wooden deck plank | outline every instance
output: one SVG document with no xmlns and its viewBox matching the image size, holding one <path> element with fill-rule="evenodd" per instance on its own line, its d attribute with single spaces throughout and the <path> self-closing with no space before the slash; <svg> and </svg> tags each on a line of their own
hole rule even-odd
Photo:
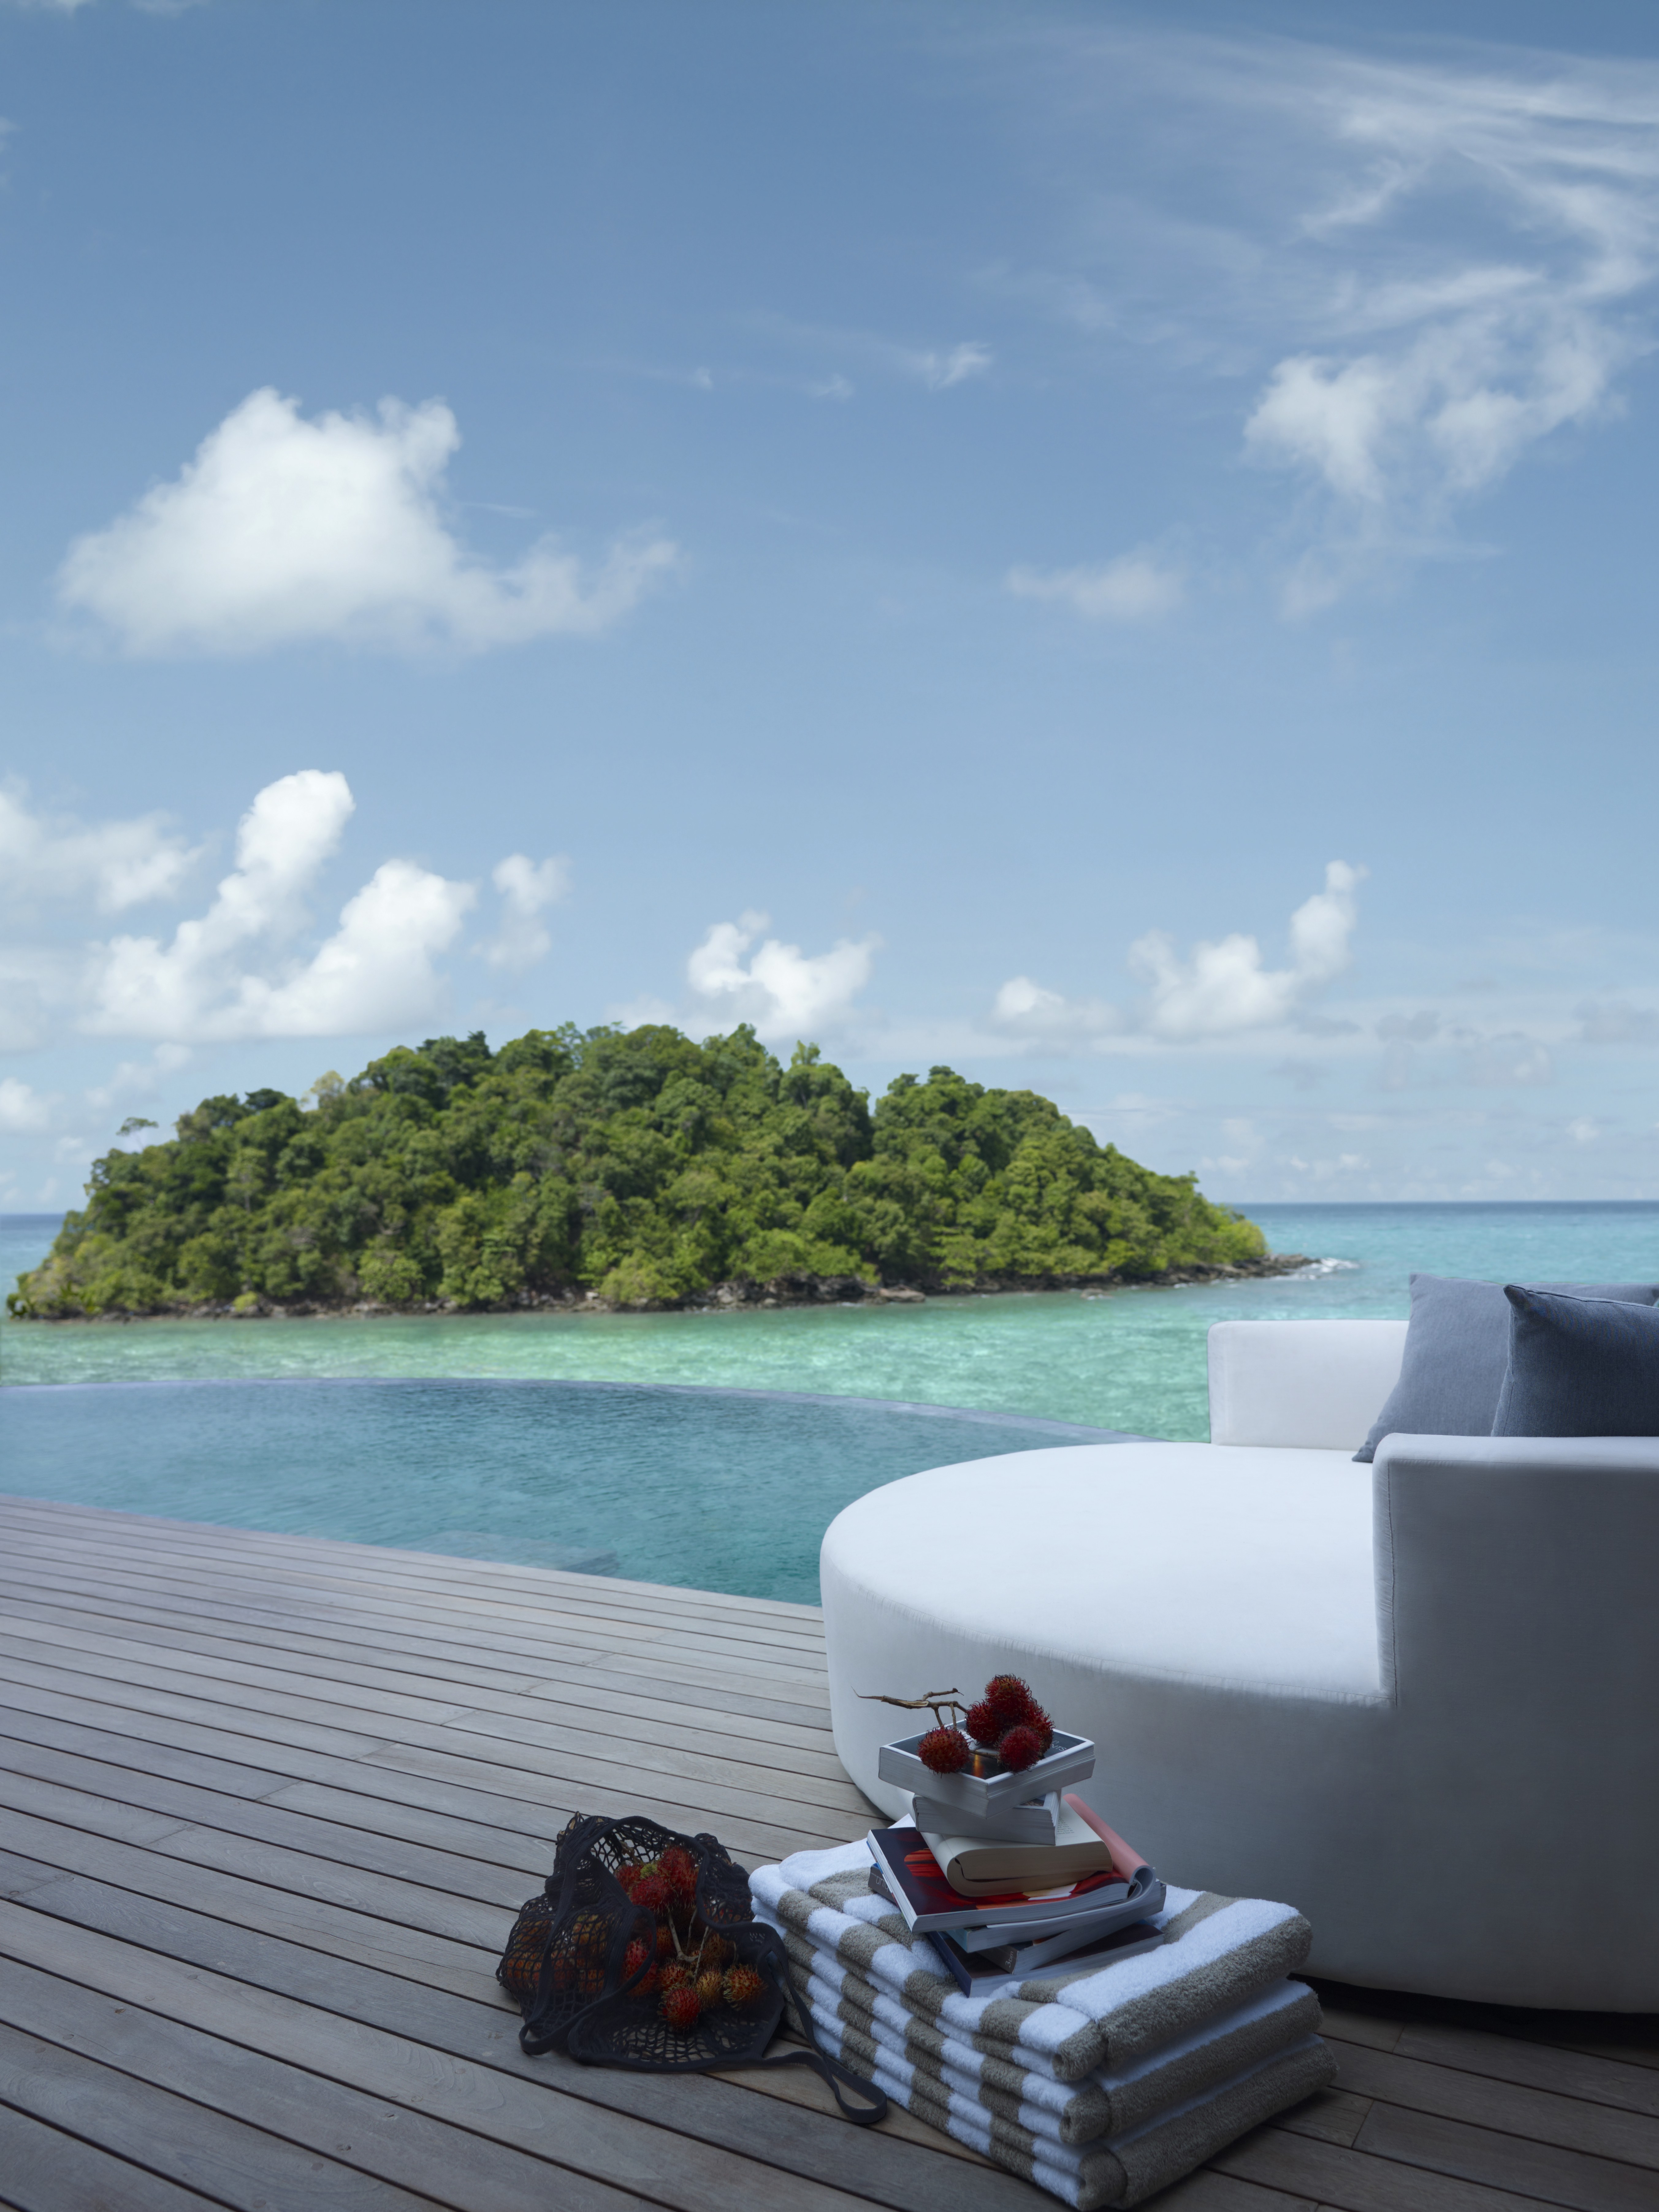
<svg viewBox="0 0 1659 2212">
<path fill-rule="evenodd" d="M 356 1721 L 362 1715 L 422 1722 L 461 1732 L 501 1735 L 601 1757 L 624 1743 L 629 1760 L 668 1775 L 710 1778 L 806 1802 L 845 1807 L 858 1798 L 831 1750 L 762 1760 L 744 1759 L 725 1738 L 704 1748 L 688 1748 L 684 1731 L 615 1716 L 615 1726 L 600 1730 L 584 1726 L 581 1708 L 555 1708 L 550 1701 L 469 1692 L 478 1704 L 459 1704 L 440 1686 L 423 1698 L 362 1679 L 367 1671 L 295 1670 L 274 1653 L 262 1662 L 196 1651 L 173 1640 L 146 1642 L 91 1630 L 37 1632 L 41 1625 L 27 1622 L 21 1632 L 0 1633 L 0 1654 L 92 1674 L 117 1673 L 125 1678 L 185 1689 L 202 1680 L 252 1692 L 262 1708 L 326 1718 L 337 1705 Z"/>
<path fill-rule="evenodd" d="M 502 1769 L 501 1776 L 476 1771 L 469 1781 L 459 1781 L 313 1750 L 279 1731 L 256 1736 L 89 1698 L 14 1685 L 0 1693 L 0 1731 L 36 1724 L 81 1731 L 75 1741 L 90 1743 L 130 1738 L 137 1744 L 215 1754 L 231 1765 L 248 1765 L 254 1758 L 298 1782 L 331 1783 L 404 1804 L 555 1838 L 574 1810 L 605 1810 L 594 1792 L 584 1804 Z M 807 1835 L 762 1822 L 727 1819 L 720 1823 L 721 1838 L 736 1854 L 776 1857 L 795 1849 L 844 1839 L 820 1832 Z M 631 1808 L 659 1816 L 654 1802 L 635 1793 Z M 488 1787 L 505 1777 L 508 1786 Z"/>
<path fill-rule="evenodd" d="M 391 2185 L 248 2124 L 246 2121 L 0 2021 L 0 2091 L 7 2105 L 216 2203 L 245 2212 L 314 2212 L 320 2203 L 338 2212 L 434 2212 L 434 2199 Z"/>
<path fill-rule="evenodd" d="M 78 1562 L 186 1583 L 210 1578 L 234 1586 L 252 1577 L 268 1589 L 301 1583 L 312 1596 L 406 1611 L 413 1600 L 426 1616 L 510 1626 L 523 1620 L 610 1644 L 648 1644 L 665 1636 L 696 1643 L 734 1666 L 748 1663 L 822 1673 L 821 1638 L 809 1634 L 736 1626 L 695 1608 L 634 1610 L 623 1602 L 613 1609 L 583 1598 L 574 1600 L 561 1587 L 539 1590 L 519 1583 L 507 1589 L 487 1581 L 474 1583 L 355 1566 L 310 1571 L 282 1559 L 176 1550 L 154 1544 L 71 1538 L 48 1540 L 14 1534 L 8 1543 L 14 1559 Z"/>
<path fill-rule="evenodd" d="M 441 2204 L 452 2212 L 633 2212 L 762 2206 L 786 2212 L 1033 2212 L 1042 2195 L 902 2114 L 866 2134 L 833 2118 L 822 2083 L 799 2069 L 723 2078 L 628 2075 L 522 2057 L 492 1966 L 513 1908 L 537 1886 L 571 1810 L 647 1810 L 673 1826 L 712 1826 L 748 1862 L 860 1832 L 870 1812 L 833 1755 L 817 1610 L 427 1554 L 0 1500 L 0 2199 L 36 2211 L 254 2204 L 254 2179 L 270 2212 Z M 1233 2148 L 1158 2202 L 1164 2212 L 1652 2212 L 1659 2203 L 1659 2025 L 1586 2015 L 1521 2015 L 1333 1986 L 1324 1991 L 1339 2084 Z"/>
<path fill-rule="evenodd" d="M 1030 2212 L 1031 2195 L 1006 2175 L 884 2136 L 874 2150 L 866 2132 L 702 2075 L 620 2075 L 549 2055 L 529 2061 L 518 2051 L 516 2013 L 504 2004 L 411 1987 L 393 1976 L 258 1931 L 228 1927 L 188 1908 L 160 1905 L 82 1878 L 64 1877 L 33 1911 L 0 1905 L 0 1954 L 43 1965 L 154 2009 L 348 2084 L 605 2178 L 619 2179 L 670 2205 L 727 2207 L 728 2203 L 845 2207 L 844 2191 L 903 2211 Z M 765 2182 L 745 2199 L 738 2170 L 747 2160 L 767 2168 Z M 641 2131 L 629 2162 L 629 2129 Z M 742 2160 L 726 2147 L 742 2141 Z"/>
<path fill-rule="evenodd" d="M 213 2202 L 0 2102 L 0 2173 L 9 2212 L 206 2212 Z"/>
<path fill-rule="evenodd" d="M 307 1638 L 289 1631 L 280 1656 L 283 1671 L 325 1681 L 397 1691 L 415 1679 L 430 1686 L 428 1693 L 448 1702 L 475 1702 L 481 1709 L 579 1725 L 580 1716 L 600 1713 L 626 1723 L 623 1732 L 635 1740 L 675 1743 L 690 1734 L 733 1737 L 763 1755 L 764 1765 L 804 1773 L 842 1775 L 824 1725 L 774 1723 L 757 1736 L 751 1717 L 714 1705 L 664 1711 L 659 1701 L 595 1684 L 591 1669 L 568 1670 L 570 1680 L 503 1674 L 445 1658 L 433 1650 L 392 1666 L 370 1645 Z M 208 1661 L 271 1668 L 268 1635 L 252 1644 L 201 1629 L 194 1613 L 160 1620 L 116 1620 L 109 1601 L 76 1611 L 10 1594 L 2 1577 L 0 1589 L 11 1633 L 47 1644 L 73 1647 L 92 1636 L 147 1647 L 186 1652 Z"/>
<path fill-rule="evenodd" d="M 574 1753 L 554 1753 L 538 1745 L 422 1726 L 392 1716 L 334 1706 L 301 1697 L 280 1698 L 244 1690 L 234 1698 L 210 1697 L 202 1681 L 183 1692 L 161 1686 L 167 1670 L 127 1668 L 114 1674 L 94 1666 L 46 1665 L 0 1654 L 0 1681 L 19 1692 L 65 1695 L 161 1718 L 223 1729 L 229 1722 L 259 1739 L 503 1790 L 536 1792 L 569 1807 L 586 1796 L 599 1808 L 620 1792 L 672 1808 L 678 1826 L 696 1808 L 750 1821 L 787 1820 L 793 1832 L 844 1839 L 864 1831 L 872 1815 L 848 1784 L 846 1805 L 828 1808 L 709 1778 L 690 1780 L 644 1769 L 621 1745 L 609 1759 Z"/>
</svg>

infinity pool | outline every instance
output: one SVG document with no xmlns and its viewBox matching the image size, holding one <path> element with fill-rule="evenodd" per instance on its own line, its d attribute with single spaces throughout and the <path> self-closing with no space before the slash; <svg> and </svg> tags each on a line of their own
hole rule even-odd
<svg viewBox="0 0 1659 2212">
<path fill-rule="evenodd" d="M 570 1381 L 425 1380 L 208 1381 L 19 1387 L 0 1390 L 0 1486 L 11 1493 L 250 1528 L 395 1546 L 817 1603 L 818 1544 L 824 1527 L 847 1503 L 878 1486 L 930 1467 L 1047 1445 L 1095 1440 L 1115 1432 L 1027 1417 L 800 1394 Z"/>
</svg>

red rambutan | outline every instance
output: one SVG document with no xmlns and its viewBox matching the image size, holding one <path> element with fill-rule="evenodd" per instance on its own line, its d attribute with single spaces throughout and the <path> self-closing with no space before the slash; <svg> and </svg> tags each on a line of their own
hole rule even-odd
<svg viewBox="0 0 1659 2212">
<path fill-rule="evenodd" d="M 969 1707 L 965 1717 L 966 1730 L 977 1744 L 993 1748 L 1009 1723 L 999 1714 L 988 1698 Z"/>
<path fill-rule="evenodd" d="M 691 1854 L 677 1844 L 664 1851 L 660 1863 L 660 1872 L 678 1900 L 689 1905 L 695 1900 L 697 1875 L 696 1863 Z"/>
<path fill-rule="evenodd" d="M 666 1912 L 674 1902 L 674 1892 L 667 1877 L 660 1873 L 642 1875 L 635 1882 L 632 1893 L 632 1902 L 641 1908 L 659 1915 Z"/>
<path fill-rule="evenodd" d="M 656 1952 L 659 1960 L 665 1961 L 674 1956 L 676 1948 L 672 1930 L 665 1926 L 660 1926 L 656 1939 Z"/>
<path fill-rule="evenodd" d="M 998 1674 L 986 1685 L 985 1700 L 1005 1728 L 1025 1722 L 1035 1702 L 1028 1686 L 1021 1678 L 1010 1674 Z"/>
<path fill-rule="evenodd" d="M 630 1979 L 654 1958 L 655 1942 L 647 1942 L 644 1938 L 635 1937 L 628 1945 L 624 1954 L 623 1976 L 625 1979 Z"/>
<path fill-rule="evenodd" d="M 691 1966 L 684 1960 L 672 1960 L 660 1968 L 661 1986 L 665 1990 L 682 1985 L 690 1985 L 695 1978 Z"/>
<path fill-rule="evenodd" d="M 723 1992 L 727 2004 L 739 2008 L 756 2002 L 764 1994 L 765 1984 L 759 1972 L 752 1966 L 739 1964 L 728 1967 L 722 1978 Z"/>
<path fill-rule="evenodd" d="M 659 2012 L 671 2027 L 682 2033 L 688 2033 L 696 2026 L 702 2009 L 696 1990 L 688 1984 L 681 1983 L 665 1990 L 659 2002 Z"/>
<path fill-rule="evenodd" d="M 633 1887 L 642 1874 L 643 1869 L 639 1862 L 631 1859 L 622 1862 L 615 1870 L 615 1879 L 626 1894 L 631 1895 Z"/>
<path fill-rule="evenodd" d="M 700 2008 L 705 2012 L 723 2002 L 723 1981 L 721 1974 L 716 1968 L 706 1968 L 697 1975 L 694 1986 Z"/>
<path fill-rule="evenodd" d="M 958 1728 L 935 1728 L 921 1737 L 916 1753 L 923 1765 L 933 1773 L 948 1774 L 962 1771 L 968 1765 L 973 1754 L 967 1738 Z"/>
<path fill-rule="evenodd" d="M 1000 1762 L 1005 1769 L 1014 1771 L 1022 1771 L 1030 1767 L 1042 1756 L 1043 1747 L 1042 1737 L 1036 1728 L 1023 1723 L 1010 1729 L 1001 1740 L 998 1748 Z"/>
<path fill-rule="evenodd" d="M 1047 1712 L 1033 1698 L 1025 1724 L 1036 1730 L 1041 1741 L 1041 1755 L 1046 1755 L 1052 1747 L 1054 1731 L 1052 1721 Z"/>
</svg>

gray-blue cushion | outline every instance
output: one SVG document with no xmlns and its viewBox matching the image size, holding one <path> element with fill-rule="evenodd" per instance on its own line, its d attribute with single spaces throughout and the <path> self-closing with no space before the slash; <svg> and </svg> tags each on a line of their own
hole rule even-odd
<svg viewBox="0 0 1659 2212">
<path fill-rule="evenodd" d="M 1394 1432 L 1425 1435 L 1491 1435 L 1509 1358 L 1510 1309 L 1502 1284 L 1415 1273 L 1411 1277 L 1411 1311 L 1401 1375 L 1355 1459 L 1370 1463 L 1382 1437 Z M 1659 1299 L 1659 1284 L 1551 1284 L 1534 1286 L 1544 1292 L 1651 1308 Z"/>
<path fill-rule="evenodd" d="M 1491 1433 L 1508 1437 L 1659 1436 L 1659 1309 L 1593 1297 L 1562 1295 L 1509 1285 L 1504 1292 L 1510 1308 L 1509 1358 Z"/>
</svg>

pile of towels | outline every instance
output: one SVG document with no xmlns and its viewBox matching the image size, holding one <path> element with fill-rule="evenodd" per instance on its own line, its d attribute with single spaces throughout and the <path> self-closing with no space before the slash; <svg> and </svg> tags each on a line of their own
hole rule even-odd
<svg viewBox="0 0 1659 2212">
<path fill-rule="evenodd" d="M 1158 1947 L 1097 1970 L 1056 1966 L 1000 1997 L 966 1997 L 926 1937 L 913 1936 L 894 1904 L 870 1888 L 871 1856 L 863 1843 L 798 1854 L 750 1875 L 756 1913 L 782 1934 L 818 2045 L 911 2112 L 1083 2212 L 1134 2205 L 1193 2170 L 1232 2140 L 1330 2082 L 1336 2065 L 1320 2039 L 1317 1997 L 1289 1977 L 1305 1960 L 1312 1936 L 1307 1922 L 1286 1905 L 1167 1887 Z"/>
</svg>

